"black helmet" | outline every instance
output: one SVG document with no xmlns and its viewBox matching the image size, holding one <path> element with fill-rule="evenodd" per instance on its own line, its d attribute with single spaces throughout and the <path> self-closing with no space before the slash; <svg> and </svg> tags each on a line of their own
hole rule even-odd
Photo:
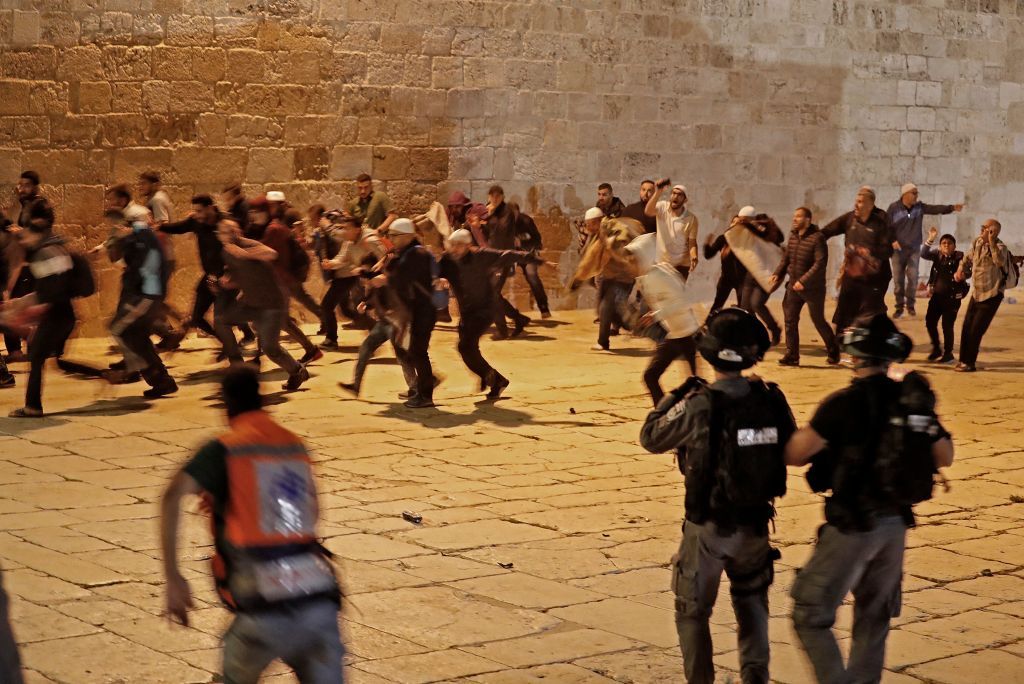
<svg viewBox="0 0 1024 684">
<path fill-rule="evenodd" d="M 738 307 L 730 307 L 714 313 L 708 318 L 704 326 L 698 334 L 697 346 L 701 354 L 714 368 L 725 371 L 736 371 L 749 368 L 762 359 L 770 345 L 769 335 L 762 323 L 751 313 Z"/>
<path fill-rule="evenodd" d="M 860 319 L 844 331 L 841 338 L 841 345 L 844 352 L 856 358 L 878 360 L 888 362 L 903 362 L 911 352 L 913 345 L 911 338 L 901 332 L 885 313 L 878 313 Z"/>
</svg>

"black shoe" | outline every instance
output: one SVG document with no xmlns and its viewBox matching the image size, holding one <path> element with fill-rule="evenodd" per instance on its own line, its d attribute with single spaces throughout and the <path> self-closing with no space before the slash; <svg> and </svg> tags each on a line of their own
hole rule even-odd
<svg viewBox="0 0 1024 684">
<path fill-rule="evenodd" d="M 315 347 L 308 351 L 299 359 L 299 363 L 305 366 L 306 365 L 322 358 L 323 358 L 323 352 L 319 347 Z"/>
<path fill-rule="evenodd" d="M 933 347 L 931 352 L 927 358 L 928 361 L 933 362 L 939 359 L 943 355 L 941 350 L 937 347 Z"/>
<path fill-rule="evenodd" d="M 542 319 L 550 319 L 552 316 L 551 312 L 547 310 L 543 310 L 545 311 L 541 311 L 541 315 Z"/>
<path fill-rule="evenodd" d="M 417 396 L 412 397 L 404 403 L 405 407 L 414 409 L 423 408 L 434 407 L 435 405 L 431 398 Z"/>
<path fill-rule="evenodd" d="M 397 395 L 399 400 L 404 400 L 402 401 L 410 400 L 418 396 L 416 390 L 405 390 L 407 391 L 401 392 Z"/>
<path fill-rule="evenodd" d="M 782 329 L 775 329 L 771 334 L 771 346 L 773 347 L 777 346 L 781 343 L 782 337 Z"/>
<path fill-rule="evenodd" d="M 187 331 L 178 331 L 170 334 L 155 346 L 158 352 L 169 352 L 174 351 L 180 348 L 181 343 L 187 335 Z"/>
<path fill-rule="evenodd" d="M 788 356 L 784 356 L 778 360 L 778 364 L 785 366 L 796 367 L 800 366 L 799 359 L 793 358 Z"/>
<path fill-rule="evenodd" d="M 444 310 L 438 310 L 437 313 L 436 321 L 445 323 L 452 322 L 452 318 L 450 312 L 446 309 Z"/>
<path fill-rule="evenodd" d="M 122 358 L 122 360 L 108 364 L 108 369 L 113 370 L 124 370 L 126 366 L 125 362 Z"/>
<path fill-rule="evenodd" d="M 614 326 L 610 328 L 609 332 L 609 336 L 616 336 L 620 335 L 620 327 L 618 326 Z"/>
<path fill-rule="evenodd" d="M 308 370 L 303 366 L 296 372 L 290 375 L 282 387 L 286 391 L 297 391 L 301 385 L 310 378 Z"/>
<path fill-rule="evenodd" d="M 490 400 L 495 400 L 499 398 L 504 390 L 509 386 L 510 382 L 507 378 L 495 372 L 495 378 L 487 395 L 486 398 Z"/>
<path fill-rule="evenodd" d="M 102 374 L 103 378 L 109 383 L 114 385 L 131 384 L 141 381 L 142 379 L 141 373 L 137 371 L 128 371 L 121 369 L 107 370 Z"/>
<path fill-rule="evenodd" d="M 893 320 L 902 318 L 904 314 L 904 309 L 902 308 L 897 308 L 894 312 L 893 317 L 891 318 L 895 319 Z"/>
<path fill-rule="evenodd" d="M 16 350 L 11 352 L 5 356 L 5 361 L 8 363 L 15 363 L 26 362 L 29 360 L 28 355 L 24 352 L 20 350 Z"/>
<path fill-rule="evenodd" d="M 318 346 L 323 350 L 335 350 L 339 349 L 339 342 L 335 339 L 326 339 Z"/>
<path fill-rule="evenodd" d="M 916 317 L 916 311 L 914 307 L 908 307 L 907 311 L 908 315 L 912 317 Z"/>
<path fill-rule="evenodd" d="M 514 323 L 514 327 L 512 331 L 510 336 L 513 338 L 520 336 L 524 331 L 525 326 L 530 322 L 530 318 L 523 316 L 516 319 Z"/>
<path fill-rule="evenodd" d="M 944 364 L 952 362 L 954 360 L 954 356 L 952 352 L 945 352 L 939 360 L 939 362 Z"/>
<path fill-rule="evenodd" d="M 504 331 L 497 331 L 491 335 L 491 339 L 494 340 L 499 341 L 508 339 L 509 335 L 508 331 L 506 330 Z"/>
<path fill-rule="evenodd" d="M 172 394 L 178 391 L 178 387 L 175 381 L 169 376 L 165 376 L 165 378 L 159 381 L 153 386 L 143 392 L 143 397 L 152 399 L 158 398 Z"/>
<path fill-rule="evenodd" d="M 351 393 L 358 398 L 359 395 L 359 389 L 354 383 L 338 382 L 339 387 Z"/>
<path fill-rule="evenodd" d="M 0 377 L 0 388 L 7 388 L 14 387 L 16 382 L 15 378 L 12 374 L 8 373 Z"/>
<path fill-rule="evenodd" d="M 976 372 L 976 368 L 974 364 L 968 364 L 961 362 L 955 366 L 954 370 L 957 372 Z"/>
<path fill-rule="evenodd" d="M 828 353 L 826 360 L 829 365 L 838 365 L 841 359 L 840 354 L 838 351 Z"/>
</svg>

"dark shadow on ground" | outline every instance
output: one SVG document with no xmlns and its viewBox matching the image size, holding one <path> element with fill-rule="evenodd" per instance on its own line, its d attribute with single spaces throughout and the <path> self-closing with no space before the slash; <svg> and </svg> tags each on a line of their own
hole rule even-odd
<svg viewBox="0 0 1024 684">
<path fill-rule="evenodd" d="M 88 405 L 57 412 L 49 415 L 58 416 L 99 415 L 115 416 L 128 415 L 147 410 L 153 407 L 155 402 L 148 400 L 141 396 L 141 387 L 139 396 L 123 397 L 107 399 L 103 398 L 98 398 Z"/>
<path fill-rule="evenodd" d="M 488 423 L 503 427 L 513 427 L 527 424 L 548 425 L 589 426 L 594 424 L 586 421 L 536 421 L 532 415 L 520 410 L 502 407 L 499 403 L 491 400 L 483 400 L 475 403 L 474 412 L 465 414 L 447 412 L 442 406 L 424 409 L 411 409 L 398 402 L 388 404 L 378 415 L 398 419 L 428 427 L 451 427 L 466 426 L 481 423 Z"/>
</svg>

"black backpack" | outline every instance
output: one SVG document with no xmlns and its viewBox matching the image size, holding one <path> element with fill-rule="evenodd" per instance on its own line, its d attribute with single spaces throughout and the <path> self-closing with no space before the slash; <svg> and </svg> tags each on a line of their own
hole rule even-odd
<svg viewBox="0 0 1024 684">
<path fill-rule="evenodd" d="M 935 395 L 924 376 L 916 372 L 910 372 L 900 382 L 900 393 L 887 405 L 887 417 L 872 467 L 881 498 L 903 506 L 913 505 L 931 499 L 936 469 L 932 453 L 932 446 L 941 429 L 935 414 Z"/>
<path fill-rule="evenodd" d="M 96 292 L 96 287 L 95 280 L 92 269 L 87 257 L 82 253 L 74 251 L 68 251 L 72 262 L 72 268 L 69 275 L 69 293 L 72 298 L 83 298 L 91 296 Z"/>
<path fill-rule="evenodd" d="M 712 510 L 724 511 L 762 506 L 785 494 L 787 473 L 783 455 L 787 434 L 783 434 L 783 427 L 793 422 L 784 396 L 775 384 L 768 384 L 760 380 L 750 380 L 751 391 L 744 397 L 734 398 L 716 390 L 710 390 L 711 404 L 710 445 L 712 458 L 716 459 L 710 501 Z"/>
</svg>

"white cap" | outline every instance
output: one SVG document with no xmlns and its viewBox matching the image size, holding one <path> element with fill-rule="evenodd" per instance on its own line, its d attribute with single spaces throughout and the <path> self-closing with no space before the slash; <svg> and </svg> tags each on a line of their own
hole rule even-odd
<svg viewBox="0 0 1024 684">
<path fill-rule="evenodd" d="M 448 243 L 459 244 L 473 244 L 473 238 L 471 232 L 466 229 L 459 229 L 452 232 L 448 238 Z"/>
<path fill-rule="evenodd" d="M 603 211 L 597 207 L 592 207 L 587 210 L 584 216 L 584 220 L 587 221 L 603 218 L 605 216 Z"/>
<path fill-rule="evenodd" d="M 285 194 L 281 191 L 268 191 L 265 196 L 268 202 L 282 202 L 286 201 Z"/>
<path fill-rule="evenodd" d="M 756 216 L 756 211 L 753 206 L 747 205 L 740 209 L 737 215 L 740 217 L 751 218 Z"/>
<path fill-rule="evenodd" d="M 401 234 L 415 234 L 415 225 L 409 218 L 398 218 L 392 222 L 388 228 L 388 233 Z"/>
<path fill-rule="evenodd" d="M 917 191 L 918 190 L 917 186 L 913 183 L 907 183 L 902 186 L 900 192 L 901 196 L 909 192 Z"/>
<path fill-rule="evenodd" d="M 687 195 L 687 190 L 685 186 L 681 184 L 677 184 L 672 187 L 672 191 L 678 190 L 684 194 L 685 195 Z"/>
</svg>

